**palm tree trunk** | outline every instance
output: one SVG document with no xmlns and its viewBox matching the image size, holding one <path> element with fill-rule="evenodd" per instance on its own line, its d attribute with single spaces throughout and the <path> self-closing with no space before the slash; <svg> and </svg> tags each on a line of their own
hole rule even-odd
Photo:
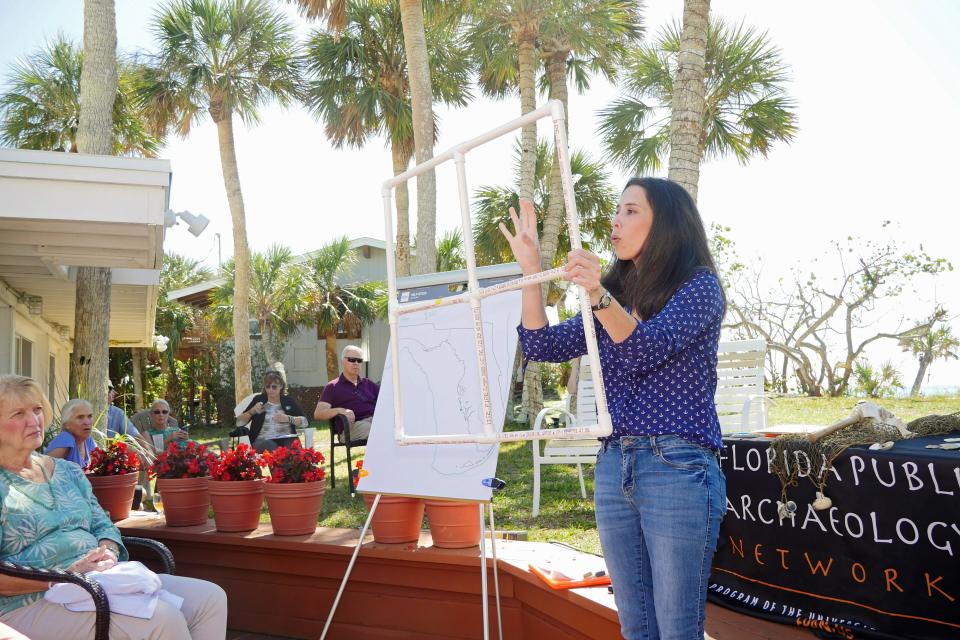
<svg viewBox="0 0 960 640">
<path fill-rule="evenodd" d="M 549 182 L 550 195 L 541 235 L 541 269 L 549 269 L 553 264 L 559 243 L 560 226 L 564 218 L 564 205 L 559 160 L 555 149 Z M 551 84 L 550 99 L 559 99 L 567 110 L 566 61 L 569 51 L 564 46 L 551 49 L 544 47 L 544 60 Z M 524 380 L 524 408 L 531 422 L 543 407 L 542 372 L 540 363 L 529 363 Z M 548 288 L 541 285 L 541 294 L 545 305 L 547 301 Z"/>
<path fill-rule="evenodd" d="M 223 177 L 232 219 L 235 269 L 234 280 L 233 318 L 235 373 L 235 399 L 238 403 L 252 392 L 251 373 L 251 352 L 249 322 L 250 257 L 245 222 L 245 212 L 239 176 L 232 123 L 232 110 L 222 109 L 219 105 L 211 104 L 210 112 L 217 126 L 220 155 Z"/>
<path fill-rule="evenodd" d="M 549 201 L 541 236 L 541 269 L 548 269 L 552 267 L 559 244 L 560 229 L 564 219 L 564 205 L 559 156 L 555 148 L 549 180 Z M 570 49 L 559 48 L 544 51 L 544 61 L 550 81 L 550 99 L 560 100 L 567 112 L 568 94 L 566 80 L 566 63 Z M 566 118 L 563 125 L 568 129 Z"/>
<path fill-rule="evenodd" d="M 409 199 L 407 183 L 403 182 L 397 185 L 395 192 L 395 200 L 397 216 L 396 247 L 396 266 L 397 276 L 410 276 L 409 256 L 410 244 L 409 215 Z M 404 173 L 408 167 L 411 153 L 400 143 L 392 141 L 391 146 L 394 176 Z"/>
<path fill-rule="evenodd" d="M 261 343 L 265 358 L 267 362 L 267 366 L 272 369 L 277 360 L 273 347 L 273 341 L 274 337 L 272 325 L 269 318 L 265 316 L 262 318 L 258 318 L 258 322 L 261 332 Z"/>
<path fill-rule="evenodd" d="M 134 412 L 138 412 L 144 408 L 143 382 L 143 372 L 144 374 L 143 362 L 145 354 L 143 348 L 132 348 L 132 361 L 133 375 L 134 397 Z"/>
<path fill-rule="evenodd" d="M 324 334 L 325 346 L 325 353 L 327 376 L 327 382 L 331 381 L 337 378 L 339 374 L 338 367 L 338 360 L 336 351 L 336 335 L 334 330 L 330 329 Z"/>
<path fill-rule="evenodd" d="M 77 373 L 77 396 L 89 400 L 92 406 L 95 421 L 106 411 L 106 404 L 109 351 L 109 333 L 112 275 L 109 268 L 79 267 L 76 273 L 75 333 L 72 365 Z"/>
<path fill-rule="evenodd" d="M 81 153 L 111 155 L 113 150 L 113 108 L 118 88 L 115 9 L 113 0 L 84 0 L 84 57 L 80 87 L 80 114 L 78 132 L 78 149 Z M 73 365 L 77 372 L 78 387 L 91 402 L 95 418 L 105 414 L 109 357 L 109 334 L 112 274 L 109 268 L 80 267 L 77 271 Z"/>
<path fill-rule="evenodd" d="M 911 397 L 915 397 L 919 395 L 920 389 L 927 370 L 933 359 L 930 355 L 929 351 L 922 354 L 919 360 L 919 368 L 910 393 Z"/>
<path fill-rule="evenodd" d="M 521 116 L 536 109 L 536 89 L 535 82 L 536 71 L 535 48 L 536 29 L 527 29 L 517 34 L 518 48 L 519 75 L 518 79 L 520 94 Z M 532 200 L 534 196 L 536 163 L 537 129 L 535 122 L 522 128 L 521 137 L 520 175 L 519 194 L 520 198 Z"/>
<path fill-rule="evenodd" d="M 400 0 L 400 9 L 411 94 L 416 163 L 421 164 L 431 159 L 434 145 L 434 116 L 432 108 L 432 89 L 426 44 L 421 0 Z M 417 252 L 415 268 L 416 273 L 430 273 L 436 271 L 436 180 L 435 171 L 431 170 L 417 177 Z"/>
<path fill-rule="evenodd" d="M 77 140 L 79 153 L 113 155 L 113 106 L 117 96 L 118 80 L 116 49 L 117 42 L 114 0 L 84 0 L 84 53 L 80 87 L 80 113 Z"/>
<path fill-rule="evenodd" d="M 668 177 L 682 185 L 696 202 L 697 197 L 700 163 L 702 159 L 701 133 L 705 104 L 705 59 L 710 0 L 684 0 L 684 12 L 677 72 L 672 101 L 671 131 L 670 142 L 671 149 L 668 166 Z"/>
</svg>

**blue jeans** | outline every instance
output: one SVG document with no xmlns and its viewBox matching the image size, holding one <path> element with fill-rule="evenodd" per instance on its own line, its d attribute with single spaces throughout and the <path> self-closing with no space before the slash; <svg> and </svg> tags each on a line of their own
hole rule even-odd
<svg viewBox="0 0 960 640">
<path fill-rule="evenodd" d="M 626 640 L 702 640 L 704 632 L 704 610 L 711 563 L 716 547 L 720 522 L 725 511 L 725 480 L 714 452 L 673 435 L 656 436 L 626 436 L 606 441 L 599 454 L 595 474 L 595 502 L 598 530 L 607 568 L 612 580 L 622 634 Z"/>
</svg>

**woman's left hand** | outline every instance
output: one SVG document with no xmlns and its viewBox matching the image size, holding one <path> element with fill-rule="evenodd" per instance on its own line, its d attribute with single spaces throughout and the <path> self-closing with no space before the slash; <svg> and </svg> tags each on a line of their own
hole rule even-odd
<svg viewBox="0 0 960 640">
<path fill-rule="evenodd" d="M 91 571 L 104 571 L 116 565 L 117 563 L 117 556 L 112 550 L 106 547 L 98 547 L 88 552 L 80 559 L 70 566 L 67 570 L 79 573 L 87 573 Z"/>
<path fill-rule="evenodd" d="M 601 266 L 599 257 L 595 254 L 583 249 L 576 249 L 568 252 L 568 262 L 564 269 L 564 278 L 577 285 L 584 287 L 592 299 L 595 294 L 599 295 L 602 290 L 601 281 Z M 597 302 L 592 300 L 593 305 Z"/>
</svg>

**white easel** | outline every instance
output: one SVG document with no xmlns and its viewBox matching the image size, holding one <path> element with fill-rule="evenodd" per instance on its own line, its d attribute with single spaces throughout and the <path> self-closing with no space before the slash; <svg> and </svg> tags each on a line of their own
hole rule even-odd
<svg viewBox="0 0 960 640">
<path fill-rule="evenodd" d="M 479 287 L 466 178 L 466 155 L 470 150 L 546 117 L 552 118 L 560 167 L 567 226 L 571 248 L 582 248 L 567 142 L 564 107 L 560 101 L 554 100 L 536 110 L 448 150 L 383 183 L 382 192 L 384 207 L 393 389 L 394 436 L 398 444 L 493 444 L 506 441 L 542 439 L 542 430 L 529 430 L 505 433 L 493 427 L 487 362 L 481 314 L 481 300 L 499 293 L 562 278 L 562 267 L 483 288 Z M 407 435 L 404 429 L 400 396 L 400 379 L 399 317 L 405 314 L 457 303 L 468 303 L 471 307 L 477 357 L 483 418 L 483 434 Z M 393 189 L 449 160 L 456 164 L 465 260 L 467 267 L 467 291 L 459 295 L 401 304 L 398 299 L 393 223 Z M 549 430 L 551 440 L 609 436 L 612 432 L 612 424 L 607 405 L 599 359 L 594 321 L 588 294 L 581 286 L 578 291 L 591 373 L 596 394 L 597 424 Z M 377 493 L 320 636 L 324 640 L 381 497 Z M 485 504 L 480 502 L 479 513 L 481 529 L 481 579 L 484 640 L 489 640 Z M 499 638 L 503 638 L 500 606 L 493 507 L 490 501 L 490 527 Z"/>
</svg>

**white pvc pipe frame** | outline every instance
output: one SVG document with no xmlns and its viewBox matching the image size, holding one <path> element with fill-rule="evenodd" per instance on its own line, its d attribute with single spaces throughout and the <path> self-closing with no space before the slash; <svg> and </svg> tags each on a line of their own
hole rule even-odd
<svg viewBox="0 0 960 640">
<path fill-rule="evenodd" d="M 384 210 L 391 347 L 394 415 L 394 435 L 398 444 L 491 443 L 506 441 L 542 439 L 545 435 L 542 429 L 499 433 L 493 425 L 481 313 L 481 299 L 525 286 L 558 279 L 563 275 L 561 267 L 480 289 L 478 281 L 465 168 L 466 152 L 545 117 L 552 118 L 559 158 L 568 232 L 571 246 L 577 250 L 582 247 L 569 158 L 563 103 L 554 99 L 538 109 L 454 147 L 384 182 L 382 188 Z M 401 409 L 398 322 L 401 315 L 436 307 L 468 302 L 472 310 L 480 383 L 480 391 L 483 414 L 483 433 L 414 436 L 405 434 Z M 452 159 L 455 163 L 458 182 L 464 252 L 468 275 L 468 289 L 465 293 L 444 298 L 400 304 L 398 298 L 394 243 L 392 195 L 395 187 Z M 596 396 L 598 424 L 549 429 L 549 438 L 607 437 L 612 433 L 612 424 L 607 405 L 599 359 L 594 320 L 588 294 L 582 287 L 578 287 L 579 297 L 587 348 Z"/>
</svg>

